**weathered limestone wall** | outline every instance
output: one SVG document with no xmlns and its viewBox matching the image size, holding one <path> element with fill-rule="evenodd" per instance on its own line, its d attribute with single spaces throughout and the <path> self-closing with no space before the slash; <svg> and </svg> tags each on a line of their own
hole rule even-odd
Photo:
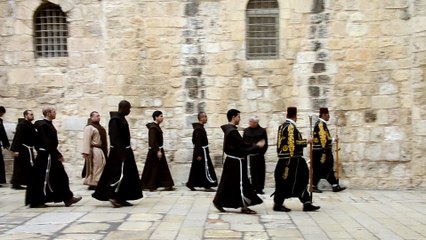
<svg viewBox="0 0 426 240">
<path fill-rule="evenodd" d="M 82 162 L 79 152 L 83 128 L 90 110 L 98 110 L 103 117 L 102 124 L 107 125 L 110 111 L 115 110 L 119 101 L 126 98 L 133 104 L 132 112 L 128 118 L 132 131 L 132 144 L 141 172 L 147 150 L 147 131 L 145 124 L 151 121 L 151 113 L 156 109 L 163 110 L 165 117 L 163 128 L 167 155 L 176 184 L 180 185 L 186 181 L 192 155 L 191 124 L 200 109 L 208 113 L 209 121 L 207 128 L 212 154 L 219 168 L 222 154 L 222 133 L 219 126 L 227 122 L 225 112 L 232 107 L 242 110 L 241 126 L 246 128 L 248 117 L 252 114 L 259 115 L 262 126 L 268 128 L 270 146 L 268 151 L 267 184 L 272 186 L 275 163 L 276 128 L 284 121 L 286 107 L 294 105 L 299 107 L 298 124 L 305 136 L 309 136 L 308 115 L 316 112 L 320 106 L 329 106 L 332 116 L 338 116 L 342 183 L 352 187 L 373 188 L 425 188 L 426 161 L 424 143 L 426 139 L 425 55 L 426 51 L 426 1 L 412 0 L 324 0 L 279 0 L 280 34 L 280 57 L 274 60 L 245 60 L 245 9 L 248 1 L 174 0 L 153 1 L 105 0 L 54 0 L 67 15 L 69 31 L 69 58 L 34 58 L 32 39 L 33 30 L 32 19 L 34 12 L 42 1 L 36 0 L 2 1 L 0 4 L 0 104 L 7 108 L 5 119 L 11 138 L 15 122 L 25 108 L 34 109 L 37 118 L 41 118 L 41 106 L 53 103 L 58 109 L 58 119 L 54 122 L 60 134 L 61 149 L 68 161 L 67 166 L 70 176 L 78 177 Z M 335 134 L 334 120 L 330 122 L 332 133 Z"/>
</svg>

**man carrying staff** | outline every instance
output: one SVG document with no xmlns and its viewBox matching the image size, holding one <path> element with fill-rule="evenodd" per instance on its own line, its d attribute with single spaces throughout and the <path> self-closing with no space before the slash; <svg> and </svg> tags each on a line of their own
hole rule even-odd
<svg viewBox="0 0 426 240">
<path fill-rule="evenodd" d="M 207 134 L 204 126 L 207 122 L 207 116 L 205 112 L 199 112 L 197 118 L 198 116 L 198 122 L 192 124 L 194 129 L 192 137 L 192 141 L 194 145 L 192 164 L 191 167 L 188 181 L 186 185 L 190 190 L 195 191 L 195 187 L 204 187 L 206 191 L 215 191 L 211 187 L 217 186 L 217 179 L 215 171 L 209 154 L 209 150 Z"/>
<path fill-rule="evenodd" d="M 12 185 L 12 189 L 20 190 L 21 189 L 26 189 L 21 185 L 27 185 L 30 180 L 29 177 L 31 169 L 34 163 L 34 155 L 33 150 L 36 139 L 35 140 L 36 131 L 34 126 L 32 122 L 34 119 L 34 113 L 30 110 L 25 110 L 23 113 L 24 119 L 20 118 L 18 124 L 16 128 L 16 132 L 10 148 L 14 155 L 13 175 L 11 181 Z"/>
<path fill-rule="evenodd" d="M 241 208 L 241 212 L 247 214 L 256 214 L 256 212 L 247 207 L 259 204 L 263 202 L 253 190 L 248 178 L 247 171 L 247 165 L 246 156 L 257 151 L 265 146 L 265 140 L 261 140 L 256 143 L 251 143 L 245 142 L 236 128 L 240 121 L 240 111 L 231 108 L 227 113 L 227 118 L 230 123 L 220 126 L 224 133 L 224 154 L 226 154 L 226 158 L 224 164 L 221 179 L 213 203 L 216 208 L 221 212 L 225 212 L 224 207 L 229 208 Z"/>
<path fill-rule="evenodd" d="M 250 180 L 254 190 L 258 194 L 264 194 L 263 190 L 265 183 L 265 173 L 266 169 L 265 156 L 268 146 L 267 134 L 266 129 L 261 127 L 258 122 L 259 122 L 259 118 L 256 116 L 251 116 L 249 119 L 249 127 L 244 129 L 243 138 L 244 142 L 256 143 L 261 140 L 265 140 L 265 146 L 255 153 L 249 154 L 247 157 L 249 171 L 248 172 Z"/>
<path fill-rule="evenodd" d="M 124 206 L 134 206 L 126 200 L 136 200 L 142 198 L 143 196 L 142 190 L 139 181 L 139 174 L 135 160 L 133 151 L 130 144 L 130 132 L 129 125 L 125 117 L 130 114 L 131 104 L 126 99 L 119 102 L 117 112 L 110 112 L 109 130 L 110 144 L 110 150 L 108 159 L 97 186 L 96 191 L 91 195 L 96 199 L 102 201 L 109 201 L 115 209 Z"/>
<path fill-rule="evenodd" d="M 293 197 L 298 197 L 303 204 L 303 211 L 317 211 L 320 207 L 312 204 L 312 200 L 307 188 L 309 180 L 309 170 L 306 162 L 303 156 L 303 148 L 307 146 L 307 140 L 302 138 L 301 134 L 296 127 L 297 115 L 297 107 L 287 107 L 287 120 L 279 127 L 277 137 L 277 145 L 278 161 L 274 172 L 275 182 L 274 203 L 273 211 L 288 212 L 292 210 L 283 205 L 285 199 Z"/>
<path fill-rule="evenodd" d="M 334 161 L 332 151 L 332 145 L 333 141 L 338 142 L 338 138 L 333 139 L 331 135 L 327 126 L 327 122 L 330 118 L 329 112 L 328 108 L 320 108 L 319 114 L 319 118 L 315 124 L 313 135 L 313 191 L 317 193 L 321 193 L 323 191 L 318 188 L 318 184 L 321 178 L 325 178 L 332 186 L 333 192 L 339 192 L 345 190 L 346 188 L 339 185 L 338 179 L 336 179 L 334 172 Z"/>
<path fill-rule="evenodd" d="M 85 167 L 84 184 L 89 186 L 88 189 L 91 190 L 95 190 L 106 163 L 107 150 L 107 136 L 106 131 L 104 127 L 100 125 L 100 115 L 97 111 L 90 112 L 90 117 L 87 125 L 84 129 L 83 139 L 82 154 L 85 161 Z"/>
<path fill-rule="evenodd" d="M 36 129 L 36 134 L 35 147 L 38 153 L 31 172 L 26 193 L 26 205 L 30 205 L 31 208 L 41 208 L 46 207 L 45 203 L 50 202 L 64 202 L 66 207 L 78 202 L 83 198 L 74 196 L 69 187 L 69 179 L 63 165 L 64 158 L 58 149 L 58 135 L 52 121 L 56 118 L 56 109 L 52 106 L 46 106 L 42 111 L 44 118 L 45 119 L 36 121 L 34 125 Z"/>
</svg>

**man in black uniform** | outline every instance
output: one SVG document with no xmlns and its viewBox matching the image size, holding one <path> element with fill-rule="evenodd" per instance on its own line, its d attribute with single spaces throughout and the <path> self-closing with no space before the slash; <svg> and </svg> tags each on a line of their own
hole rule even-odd
<svg viewBox="0 0 426 240">
<path fill-rule="evenodd" d="M 261 140 L 256 143 L 251 143 L 245 142 L 236 128 L 240 121 L 240 111 L 231 108 L 227 113 L 227 118 L 230 123 L 220 126 L 224 133 L 224 153 L 226 157 L 223 168 L 221 179 L 215 196 L 213 202 L 214 206 L 221 212 L 225 212 L 224 207 L 229 208 L 241 208 L 241 212 L 247 214 L 256 214 L 256 212 L 247 207 L 259 204 L 263 202 L 253 190 L 248 178 L 247 171 L 247 165 L 246 156 L 257 151 L 265 146 L 265 140 Z"/>
<path fill-rule="evenodd" d="M 9 149 L 10 144 L 4 128 L 3 121 L 1 117 L 6 113 L 6 109 L 2 106 L 0 106 L 0 187 L 2 187 L 1 183 L 2 184 L 6 183 L 5 168 L 5 166 L 2 151 L 2 147 L 5 149 Z"/>
<path fill-rule="evenodd" d="M 207 134 L 204 126 L 207 122 L 207 116 L 205 112 L 199 112 L 197 118 L 198 116 L 198 122 L 192 124 L 194 129 L 192 137 L 192 141 L 194 145 L 193 156 L 188 182 L 186 184 L 187 187 L 193 191 L 195 191 L 195 187 L 204 187 L 206 191 L 215 191 L 211 187 L 217 186 L 217 179 L 215 171 L 209 154 L 209 150 Z"/>
<path fill-rule="evenodd" d="M 106 164 L 99 181 L 96 190 L 91 196 L 101 201 L 110 201 L 110 202 L 114 208 L 125 206 L 134 206 L 126 200 L 136 200 L 143 197 L 142 189 L 140 183 L 139 174 L 135 160 L 133 151 L 130 145 L 130 132 L 128 123 L 124 116 L 130 115 L 131 104 L 125 100 L 121 100 L 118 106 L 118 112 L 110 112 L 109 130 L 110 144 L 110 150 Z"/>
<path fill-rule="evenodd" d="M 82 199 L 81 197 L 74 197 L 74 196 L 69 187 L 69 179 L 63 165 L 64 158 L 58 149 L 58 137 L 57 132 L 52 122 L 56 117 L 56 111 L 53 106 L 43 107 L 43 114 L 45 119 L 36 121 L 34 125 L 37 131 L 36 136 L 35 147 L 38 153 L 32 169 L 26 193 L 26 205 L 30 205 L 31 208 L 35 208 L 46 207 L 45 203 L 50 202 L 64 202 L 66 207 L 68 207 Z"/>
<path fill-rule="evenodd" d="M 296 127 L 297 113 L 297 107 L 289 107 L 287 110 L 287 120 L 279 127 L 277 137 L 277 146 L 278 160 L 274 174 L 275 181 L 274 205 L 273 210 L 278 211 L 287 212 L 292 210 L 283 205 L 285 199 L 293 197 L 298 197 L 303 204 L 303 211 L 315 211 L 319 209 L 319 206 L 314 206 L 311 201 L 311 197 L 308 191 L 307 187 L 309 180 L 309 170 L 306 162 L 303 157 L 303 148 L 307 146 L 307 140 L 302 138 L 301 134 Z"/>
<path fill-rule="evenodd" d="M 161 111 L 154 111 L 152 115 L 154 121 L 145 125 L 149 131 L 148 135 L 149 141 L 149 149 L 147 154 L 147 158 L 145 164 L 142 174 L 141 180 L 142 188 L 147 189 L 151 191 L 155 191 L 160 187 L 164 187 L 164 190 L 169 191 L 175 190 L 174 186 L 174 182 L 171 175 L 167 162 L 163 146 L 163 134 L 162 130 L 160 126 L 164 119 L 163 115 Z"/>
<path fill-rule="evenodd" d="M 327 122 L 330 117 L 329 113 L 328 108 L 320 108 L 319 118 L 315 124 L 313 135 L 314 139 L 313 140 L 313 191 L 319 193 L 323 192 L 317 186 L 319 182 L 322 178 L 326 179 L 332 186 L 333 192 L 338 192 L 342 191 L 346 189 L 346 187 L 341 187 L 338 181 L 335 176 L 334 171 L 334 161 L 332 151 L 332 146 L 333 140 L 337 142 L 338 138 L 334 139 L 332 138 L 327 126 Z"/>
<path fill-rule="evenodd" d="M 243 139 L 245 142 L 256 143 L 263 139 L 265 142 L 265 147 L 260 149 L 257 153 L 249 154 L 247 157 L 248 166 L 249 170 L 248 172 L 251 183 L 256 193 L 260 194 L 264 194 L 263 190 L 265 183 L 265 169 L 266 171 L 265 154 L 268 147 L 267 134 L 266 129 L 261 127 L 258 122 L 259 122 L 259 118 L 257 116 L 253 116 L 249 118 L 249 127 L 244 130 Z"/>
<path fill-rule="evenodd" d="M 16 132 L 11 146 L 11 150 L 14 154 L 14 158 L 13 173 L 11 181 L 13 189 L 26 189 L 20 185 L 27 185 L 30 179 L 28 179 L 31 169 L 31 168 L 34 163 L 34 159 L 33 146 L 34 148 L 36 130 L 32 122 L 34 119 L 34 113 L 30 110 L 25 110 L 23 114 L 24 118 L 19 120 L 19 122 L 16 128 Z"/>
</svg>

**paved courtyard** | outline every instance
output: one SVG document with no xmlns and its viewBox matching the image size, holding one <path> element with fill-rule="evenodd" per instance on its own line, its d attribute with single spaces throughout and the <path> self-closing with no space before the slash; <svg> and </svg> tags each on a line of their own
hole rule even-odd
<svg viewBox="0 0 426 240">
<path fill-rule="evenodd" d="M 315 204 L 321 205 L 320 211 L 308 213 L 301 211 L 302 205 L 295 198 L 286 202 L 286 206 L 292 209 L 291 213 L 272 212 L 271 189 L 266 189 L 266 194 L 262 196 L 264 203 L 251 208 L 259 213 L 255 215 L 245 215 L 233 210 L 220 214 L 211 203 L 214 193 L 199 191 L 192 192 L 183 187 L 178 187 L 176 192 L 144 192 L 144 198 L 138 201 L 133 201 L 134 207 L 112 208 L 108 202 L 100 202 L 90 197 L 91 191 L 86 190 L 86 187 L 79 184 L 72 184 L 72 188 L 76 195 L 83 195 L 83 200 L 68 209 L 61 204 L 50 204 L 48 208 L 40 209 L 33 209 L 23 206 L 25 191 L 12 190 L 7 185 L 0 189 L 0 239 L 107 239 L 116 240 L 139 239 L 177 239 L 181 240 L 202 239 L 350 239 L 426 239 L 426 191 L 387 191 L 355 190 L 349 189 L 340 193 L 334 193 L 330 191 L 314 195 Z"/>
</svg>

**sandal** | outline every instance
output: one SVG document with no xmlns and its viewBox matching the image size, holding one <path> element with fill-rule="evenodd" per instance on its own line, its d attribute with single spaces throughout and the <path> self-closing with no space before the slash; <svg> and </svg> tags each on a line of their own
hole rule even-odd
<svg viewBox="0 0 426 240">
<path fill-rule="evenodd" d="M 248 208 L 241 208 L 241 213 L 248 214 L 256 214 L 256 211 L 252 210 Z"/>
<path fill-rule="evenodd" d="M 220 206 L 215 203 L 213 203 L 214 207 L 221 212 L 226 212 L 224 208 Z"/>
</svg>

